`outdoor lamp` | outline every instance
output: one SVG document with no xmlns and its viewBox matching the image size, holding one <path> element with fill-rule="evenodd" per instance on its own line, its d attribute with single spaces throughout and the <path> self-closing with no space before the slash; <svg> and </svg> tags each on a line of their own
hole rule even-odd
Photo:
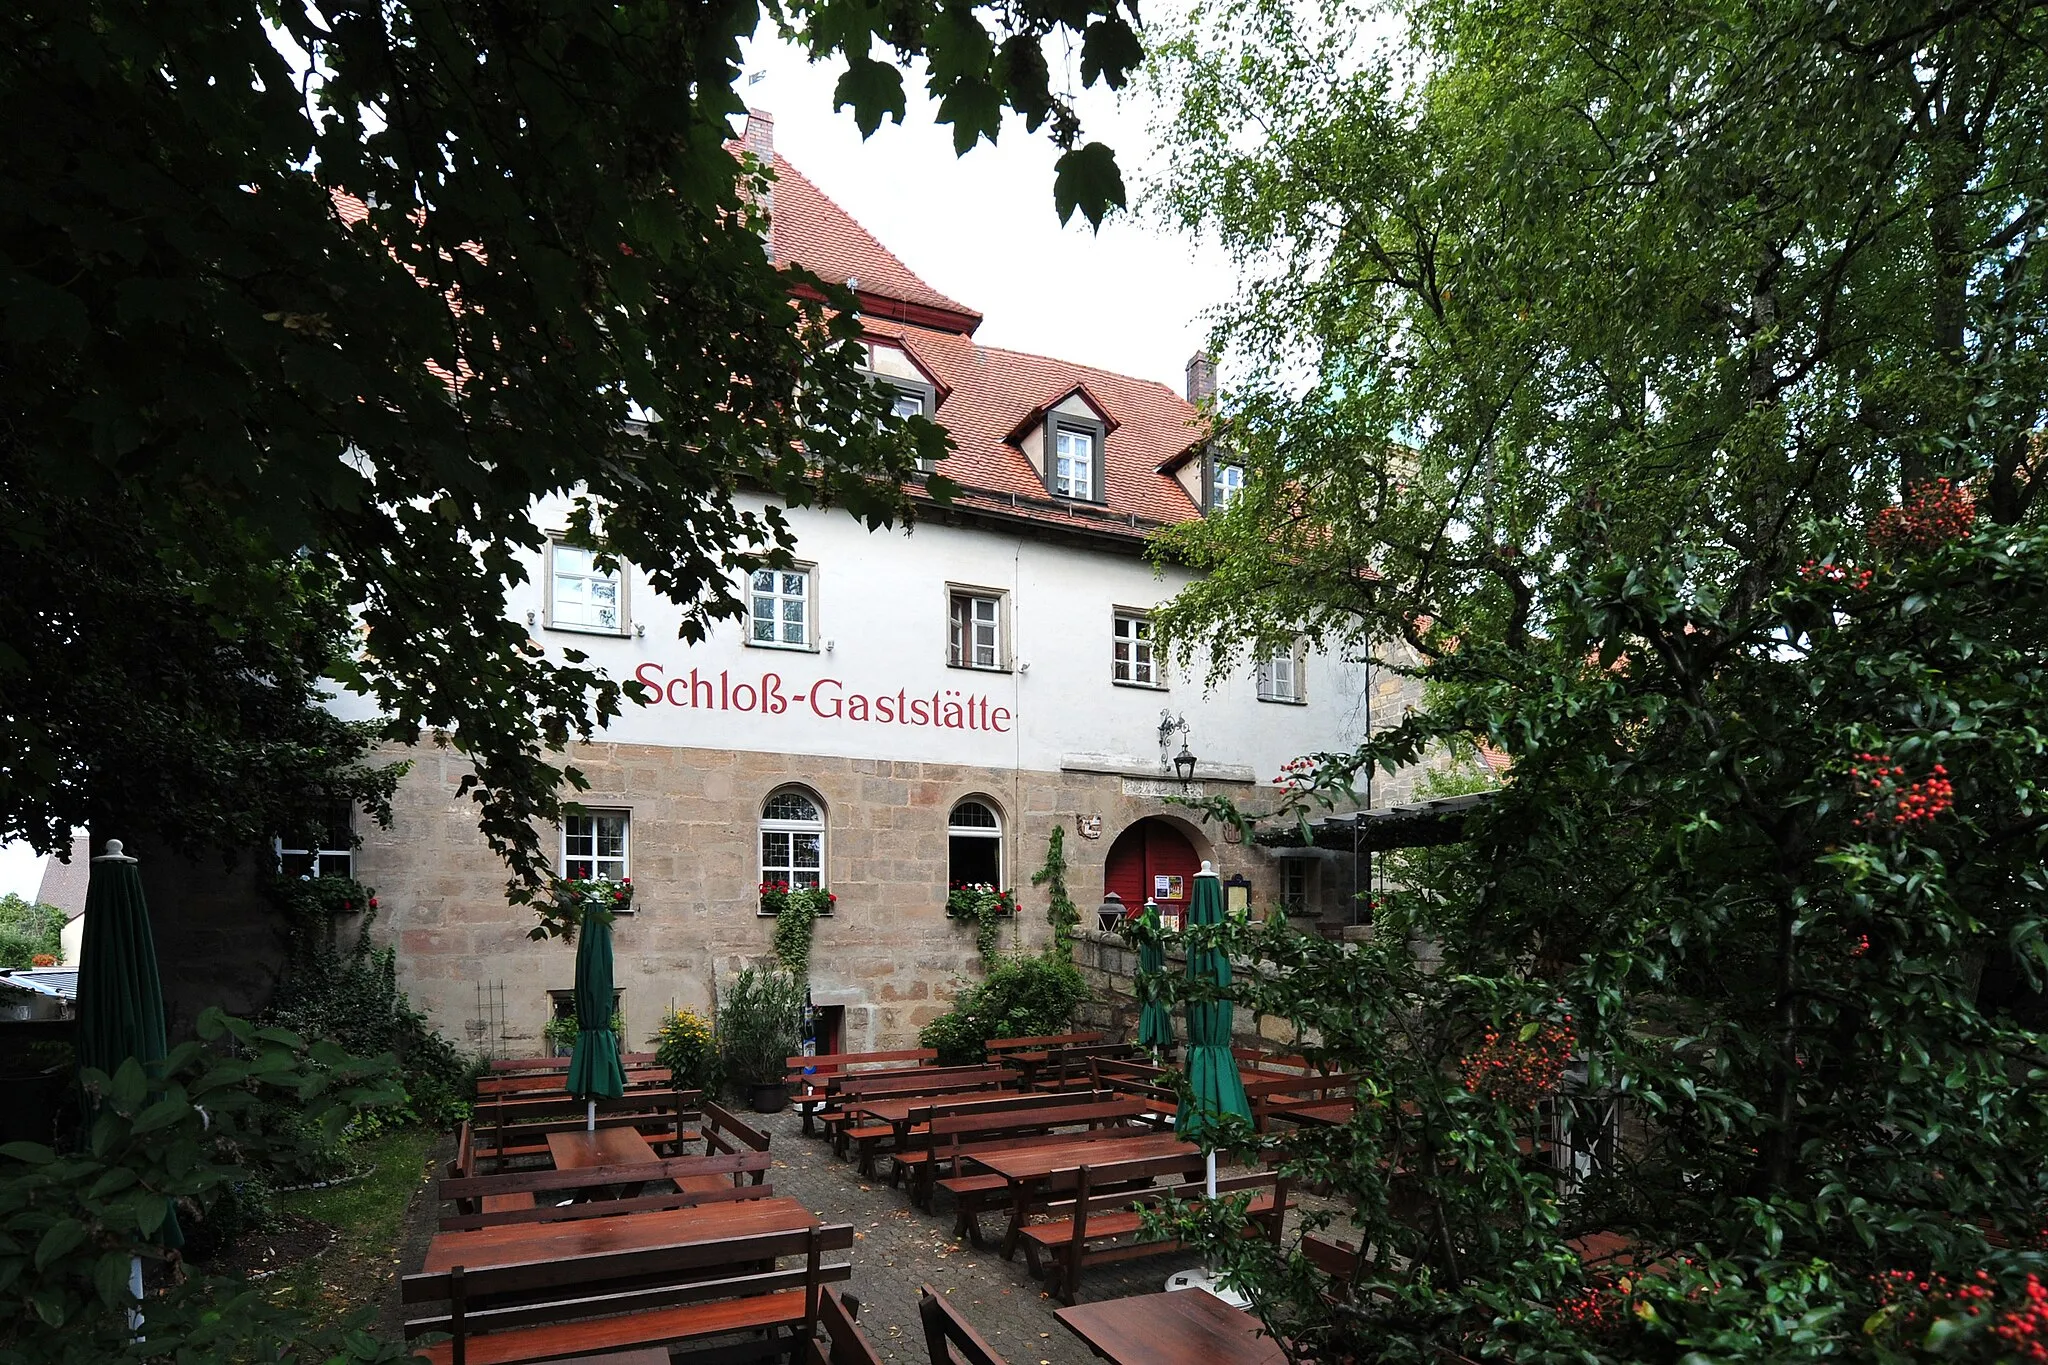
<svg viewBox="0 0 2048 1365">
<path fill-rule="evenodd" d="M 1198 758 L 1190 751 L 1184 735 L 1182 746 L 1173 761 L 1183 789 L 1187 789 L 1191 782 Z"/>
<path fill-rule="evenodd" d="M 1105 932 L 1114 931 L 1122 921 L 1125 913 L 1125 908 L 1119 894 L 1109 890 L 1098 908 L 1098 927 Z"/>
</svg>

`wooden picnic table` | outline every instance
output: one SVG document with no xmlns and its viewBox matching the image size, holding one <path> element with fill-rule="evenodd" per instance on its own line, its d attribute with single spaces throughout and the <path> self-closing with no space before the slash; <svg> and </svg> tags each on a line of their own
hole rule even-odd
<svg viewBox="0 0 2048 1365">
<path fill-rule="evenodd" d="M 1341 1127 L 1348 1125 L 1356 1110 L 1356 1102 L 1350 1099 L 1292 1102 L 1277 1097 L 1268 1103 L 1268 1116 L 1308 1126 Z"/>
<path fill-rule="evenodd" d="M 1090 1137 L 1065 1141 L 1057 1140 L 1028 1146 L 978 1153 L 963 1153 L 961 1160 L 972 1162 L 1007 1180 L 1013 1211 L 1002 1244 L 1004 1258 L 1012 1257 L 1029 1212 L 1029 1195 L 1033 1188 L 1055 1175 L 1076 1172 L 1083 1166 L 1178 1155 L 1199 1156 L 1201 1148 L 1168 1132 L 1134 1130 L 1130 1138 L 1105 1139 L 1099 1131 Z"/>
<path fill-rule="evenodd" d="M 422 1269 L 428 1273 L 443 1273 L 461 1264 L 466 1269 L 542 1264 L 578 1258 L 720 1241 L 738 1237 L 805 1230 L 819 1222 L 798 1200 L 777 1197 L 565 1222 L 513 1224 L 441 1233 L 431 1239 Z"/>
<path fill-rule="evenodd" d="M 1198 1288 L 1076 1305 L 1056 1310 L 1055 1317 L 1103 1360 L 1120 1365 L 1284 1365 L 1286 1354 L 1257 1318 Z"/>
<path fill-rule="evenodd" d="M 659 1159 L 651 1146 L 637 1129 L 628 1127 L 548 1133 L 546 1142 L 556 1170 L 568 1170 L 607 1166 L 655 1163 Z"/>
</svg>

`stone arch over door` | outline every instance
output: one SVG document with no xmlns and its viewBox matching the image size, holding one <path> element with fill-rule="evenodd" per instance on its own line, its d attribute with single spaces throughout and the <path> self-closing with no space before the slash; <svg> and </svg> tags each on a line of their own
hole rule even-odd
<svg viewBox="0 0 2048 1365">
<path fill-rule="evenodd" d="M 1105 865 L 1105 891 L 1117 893 L 1128 910 L 1136 910 L 1148 898 L 1157 899 L 1163 910 L 1185 910 L 1192 892 L 1193 879 L 1202 862 L 1202 854 L 1178 822 L 1153 815 L 1137 821 L 1120 833 L 1110 848 Z M 1163 877 L 1166 891 L 1179 891 L 1178 897 L 1158 894 Z"/>
</svg>

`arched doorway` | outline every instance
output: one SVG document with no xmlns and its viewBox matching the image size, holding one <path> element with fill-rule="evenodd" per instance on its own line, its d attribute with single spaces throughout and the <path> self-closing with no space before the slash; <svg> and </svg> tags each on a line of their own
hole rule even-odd
<svg viewBox="0 0 2048 1365">
<path fill-rule="evenodd" d="M 1149 898 L 1157 901 L 1165 913 L 1184 914 L 1201 861 L 1188 837 L 1169 820 L 1149 816 L 1129 826 L 1117 838 L 1108 852 L 1105 873 L 1106 891 L 1117 893 L 1129 912 L 1137 910 Z"/>
</svg>

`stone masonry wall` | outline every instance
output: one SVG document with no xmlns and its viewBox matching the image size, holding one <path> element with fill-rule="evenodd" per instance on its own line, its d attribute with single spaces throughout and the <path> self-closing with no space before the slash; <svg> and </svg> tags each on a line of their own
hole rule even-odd
<svg viewBox="0 0 2048 1365">
<path fill-rule="evenodd" d="M 1076 942 L 1075 960 L 1091 990 L 1091 999 L 1078 1026 L 1103 1031 L 1124 1042 L 1136 1036 L 1138 1008 L 1135 989 L 1138 954 L 1117 935 L 1086 926 Z M 1259 1016 L 1239 1007 L 1233 1011 L 1232 1028 L 1234 1043 L 1273 1052 L 1287 1049 L 1295 1039 L 1294 1029 L 1283 1019 Z M 1185 954 L 1168 949 L 1167 971 L 1178 974 L 1186 971 Z M 1185 1041 L 1185 1027 L 1179 1011 L 1175 1011 L 1175 1033 Z"/>
<path fill-rule="evenodd" d="M 814 1002 L 846 1007 L 846 1048 L 905 1047 L 979 969 L 970 926 L 945 919 L 948 815 L 956 802 L 972 795 L 994 804 L 1003 821 L 1006 881 L 1019 891 L 1021 910 L 1009 946 L 1038 947 L 1049 937 L 1045 893 L 1030 886 L 1055 825 L 1065 828 L 1070 892 L 1089 925 L 1102 893 L 1105 858 L 1118 832 L 1148 815 L 1173 820 L 1223 876 L 1245 873 L 1260 905 L 1277 895 L 1277 874 L 1265 853 L 1216 840 L 1154 796 L 1127 795 L 1118 776 L 671 747 L 603 744 L 577 747 L 568 757 L 591 781 L 579 800 L 590 810 L 628 810 L 636 913 L 616 921 L 617 981 L 625 993 L 626 1041 L 640 1047 L 672 1004 L 709 1013 L 716 984 L 769 953 L 773 919 L 758 916 L 758 816 L 765 797 L 781 786 L 800 783 L 827 806 L 826 883 L 839 897 L 834 917 L 817 922 L 812 969 Z M 396 944 L 402 985 L 439 1028 L 474 1047 L 490 1041 L 507 1056 L 539 1051 L 551 992 L 572 986 L 573 948 L 528 940 L 532 912 L 506 904 L 504 870 L 477 835 L 471 802 L 455 793 L 468 764 L 448 750 L 403 750 L 414 763 L 396 796 L 393 828 L 367 831 L 356 869 L 381 898 L 376 937 Z M 1081 838 L 1076 817 L 1102 817 L 1100 838 Z M 1246 785 L 1232 789 L 1249 804 L 1263 795 Z"/>
</svg>

